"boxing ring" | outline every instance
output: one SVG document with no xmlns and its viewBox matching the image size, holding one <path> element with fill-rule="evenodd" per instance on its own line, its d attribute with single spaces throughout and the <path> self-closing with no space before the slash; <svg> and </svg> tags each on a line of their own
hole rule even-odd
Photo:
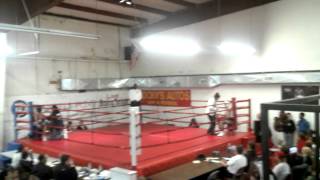
<svg viewBox="0 0 320 180">
<path fill-rule="evenodd" d="M 113 101 L 98 101 L 52 104 L 15 103 L 12 109 L 14 115 L 15 133 L 16 140 L 25 146 L 31 148 L 34 152 L 47 154 L 54 157 L 58 157 L 62 154 L 67 154 L 71 156 L 77 164 L 85 166 L 89 164 L 95 167 L 111 168 L 112 167 L 120 167 L 137 170 L 139 175 L 147 176 L 193 160 L 200 154 L 210 154 L 214 151 L 225 151 L 226 147 L 231 144 L 235 145 L 240 144 L 246 145 L 247 142 L 254 137 L 251 131 L 251 104 L 250 99 L 240 100 L 233 98 L 227 102 L 230 108 L 223 109 L 225 102 L 220 103 L 221 107 L 217 117 L 217 123 L 216 132 L 222 131 L 226 133 L 222 136 L 213 136 L 207 134 L 207 126 L 210 123 L 204 110 L 206 106 L 207 101 L 194 100 L 191 107 L 170 107 L 148 106 L 142 105 L 139 112 L 134 111 L 130 108 L 126 99 Z M 47 129 L 53 128 L 60 129 L 64 136 L 60 139 L 43 139 L 43 137 L 48 136 L 48 132 L 44 131 L 37 131 L 32 128 L 35 118 L 35 109 L 41 106 L 42 114 L 46 117 L 50 116 L 53 105 L 57 106 L 60 112 L 60 118 L 63 122 L 63 126 L 58 126 L 46 125 Z M 223 124 L 227 111 L 231 114 L 231 118 L 234 123 L 227 126 Z M 196 128 L 188 127 L 191 118 L 196 118 L 201 128 Z M 26 136 L 31 133 L 34 134 L 40 134 L 41 139 L 33 139 Z M 133 156 L 132 151 L 132 138 L 138 139 Z M 133 126 L 138 128 L 138 133 L 133 136 L 132 129 Z M 87 127 L 80 130 L 78 126 Z M 66 126 L 70 131 L 67 132 Z M 133 160 L 136 156 L 137 160 Z"/>
</svg>

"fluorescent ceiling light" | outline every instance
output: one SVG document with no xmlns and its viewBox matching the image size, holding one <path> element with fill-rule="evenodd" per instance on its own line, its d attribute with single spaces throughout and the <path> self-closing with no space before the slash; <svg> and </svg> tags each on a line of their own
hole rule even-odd
<svg viewBox="0 0 320 180">
<path fill-rule="evenodd" d="M 4 33 L 0 33 L 0 58 L 6 57 L 13 54 L 14 53 L 13 49 L 9 46 L 7 45 L 6 36 Z"/>
<path fill-rule="evenodd" d="M 120 0 L 119 3 L 120 4 L 125 4 L 129 6 L 132 6 L 133 4 L 132 0 Z"/>
<path fill-rule="evenodd" d="M 222 42 L 218 47 L 218 48 L 223 54 L 235 56 L 242 56 L 253 55 L 256 51 L 256 49 L 249 45 L 244 44 L 235 42 Z"/>
<path fill-rule="evenodd" d="M 0 47 L 0 57 L 6 57 L 12 55 L 14 52 L 12 48 L 8 46 L 4 45 L 1 44 Z"/>
<path fill-rule="evenodd" d="M 35 55 L 41 53 L 38 51 L 29 51 L 31 52 L 26 52 L 18 54 L 18 56 L 22 56 Z"/>
<path fill-rule="evenodd" d="M 191 56 L 196 54 L 199 53 L 201 49 L 199 45 L 194 41 L 189 39 L 176 37 L 160 36 L 149 36 L 142 39 L 139 44 L 141 45 L 143 49 L 149 52 L 165 54 L 171 55 L 184 56 Z"/>
<path fill-rule="evenodd" d="M 42 28 L 30 27 L 18 25 L 14 25 L 2 23 L 0 23 L 0 30 L 18 31 L 21 32 L 37 33 L 41 34 L 54 35 L 60 36 L 73 37 L 91 39 L 99 39 L 100 37 L 100 36 L 92 34 L 88 34 L 75 32 L 66 31 L 50 29 Z"/>
</svg>

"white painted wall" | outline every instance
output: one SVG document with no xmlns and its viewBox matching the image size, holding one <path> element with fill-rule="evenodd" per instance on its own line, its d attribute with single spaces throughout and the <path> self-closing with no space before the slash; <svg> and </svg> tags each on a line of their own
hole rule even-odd
<svg viewBox="0 0 320 180">
<path fill-rule="evenodd" d="M 64 93 L 58 90 L 58 85 L 50 84 L 50 81 L 56 81 L 61 78 L 73 78 L 77 79 L 86 78 L 119 78 L 126 74 L 123 70 L 127 64 L 122 62 L 99 60 L 86 60 L 86 61 L 74 59 L 65 59 L 61 60 L 49 59 L 40 59 L 34 58 L 32 59 L 8 59 L 7 68 L 8 69 L 6 82 L 7 96 L 19 96 L 23 95 L 44 94 L 57 94 Z"/>
<path fill-rule="evenodd" d="M 128 66 L 128 62 L 123 60 L 123 47 L 130 45 L 129 29 L 120 27 L 92 23 L 43 15 L 34 19 L 35 24 L 39 27 L 102 35 L 99 40 L 92 40 L 77 38 L 52 36 L 48 35 L 39 35 L 39 42 L 36 41 L 33 34 L 17 32 L 9 32 L 8 37 L 9 45 L 16 50 L 16 54 L 37 50 L 38 45 L 41 54 L 31 56 L 21 57 L 15 57 L 8 59 L 6 67 L 7 68 L 5 89 L 6 91 L 4 124 L 7 128 L 1 128 L 1 132 L 4 132 L 4 143 L 13 140 L 13 119 L 10 111 L 10 107 L 13 101 L 19 99 L 41 103 L 77 102 L 84 100 L 95 100 L 104 99 L 111 94 L 115 94 L 120 93 L 121 97 L 126 97 L 126 91 L 106 91 L 79 93 L 75 92 L 63 92 L 58 90 L 58 85 L 49 82 L 60 80 L 58 79 L 62 78 L 125 78 L 131 76 Z M 30 26 L 27 22 L 25 25 Z"/>
<path fill-rule="evenodd" d="M 318 18 L 320 15 L 320 1 L 316 0 L 282 0 L 277 2 L 231 14 L 219 18 L 211 19 L 198 23 L 156 34 L 176 37 L 189 38 L 194 40 L 199 43 L 202 48 L 202 52 L 194 56 L 189 57 L 169 56 L 164 54 L 160 54 L 143 53 L 137 65 L 133 71 L 133 75 L 138 76 L 172 75 L 191 74 L 237 73 L 244 72 L 278 71 L 299 70 L 310 70 L 319 69 L 320 65 L 319 62 L 320 54 L 318 50 L 320 36 L 319 35 L 320 25 Z M 258 52 L 254 57 L 230 57 L 220 54 L 216 47 L 223 41 L 228 40 L 237 41 L 251 44 L 257 48 Z"/>
<path fill-rule="evenodd" d="M 130 30 L 127 28 L 109 25 L 92 23 L 88 22 L 63 18 L 43 15 L 37 17 L 33 20 L 36 27 L 84 33 L 92 34 L 96 34 L 100 36 L 99 40 L 94 40 L 79 38 L 39 34 L 39 48 L 41 57 L 52 57 L 75 58 L 94 59 L 117 60 L 123 59 L 123 47 L 130 45 Z M 11 32 L 8 35 L 10 46 L 16 49 L 18 53 L 20 52 L 33 51 L 36 47 L 36 41 L 33 33 Z M 24 26 L 30 26 L 30 23 L 25 23 Z"/>
<path fill-rule="evenodd" d="M 129 29 L 113 26 L 92 23 L 75 20 L 60 18 L 49 16 L 41 16 L 34 19 L 36 25 L 43 28 L 49 28 L 70 31 L 94 34 L 99 34 L 101 38 L 97 40 L 47 35 L 39 35 L 39 42 L 37 42 L 32 33 L 10 32 L 8 35 L 9 45 L 16 50 L 16 54 L 37 50 L 36 44 L 39 43 L 39 47 L 40 53 L 35 56 L 21 56 L 10 58 L 7 65 L 8 70 L 6 82 L 7 96 L 15 96 L 41 94 L 45 94 L 62 93 L 58 90 L 56 85 L 50 85 L 48 81 L 55 81 L 61 78 L 73 78 L 77 79 L 84 78 L 121 78 L 130 76 L 128 62 L 123 60 L 123 47 L 130 45 Z M 28 26 L 27 22 L 25 25 Z"/>
</svg>

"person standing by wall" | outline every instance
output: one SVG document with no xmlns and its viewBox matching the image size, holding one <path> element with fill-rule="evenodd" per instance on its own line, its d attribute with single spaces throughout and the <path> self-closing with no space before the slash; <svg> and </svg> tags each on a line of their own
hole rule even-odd
<svg viewBox="0 0 320 180">
<path fill-rule="evenodd" d="M 310 123 L 305 119 L 305 115 L 302 111 L 299 115 L 299 120 L 297 126 L 298 124 L 298 132 L 299 134 L 303 134 L 305 135 L 310 133 Z"/>
<path fill-rule="evenodd" d="M 296 129 L 295 124 L 292 117 L 291 113 L 287 113 L 287 118 L 284 122 L 283 126 L 284 138 L 286 146 L 291 147 L 295 146 L 294 145 L 294 133 Z"/>
</svg>

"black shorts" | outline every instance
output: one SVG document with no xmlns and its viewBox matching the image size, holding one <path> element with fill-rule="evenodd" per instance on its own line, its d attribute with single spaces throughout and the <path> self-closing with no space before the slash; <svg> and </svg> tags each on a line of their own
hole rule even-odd
<svg viewBox="0 0 320 180">
<path fill-rule="evenodd" d="M 130 104 L 131 107 L 139 107 L 141 104 L 141 102 L 139 101 L 131 101 Z"/>
</svg>

